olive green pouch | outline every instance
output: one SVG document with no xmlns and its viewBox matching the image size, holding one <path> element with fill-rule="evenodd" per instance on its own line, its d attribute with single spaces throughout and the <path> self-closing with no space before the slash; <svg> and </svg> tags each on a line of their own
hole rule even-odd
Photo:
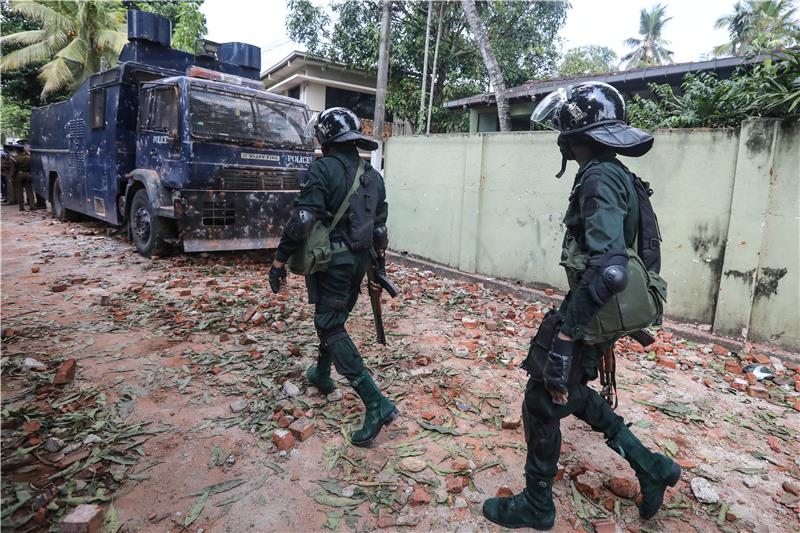
<svg viewBox="0 0 800 533">
<path fill-rule="evenodd" d="M 582 340 L 588 344 L 597 344 L 612 340 L 647 327 L 661 323 L 664 304 L 667 298 L 667 283 L 659 274 L 647 270 L 635 249 L 627 249 L 629 257 L 628 267 L 629 279 L 628 284 L 624 290 L 612 296 L 582 330 Z M 587 255 L 578 253 L 576 243 L 572 243 L 562 258 L 561 264 L 567 268 L 571 287 L 577 284 L 586 267 Z"/>
<path fill-rule="evenodd" d="M 351 198 L 358 188 L 361 177 L 365 170 L 365 165 L 362 160 L 354 177 L 353 183 L 344 200 L 330 223 L 322 220 L 316 220 L 306 238 L 290 257 L 287 262 L 287 266 L 292 273 L 304 276 L 326 271 L 333 256 L 330 239 L 330 233 L 340 220 L 349 207 Z"/>
</svg>

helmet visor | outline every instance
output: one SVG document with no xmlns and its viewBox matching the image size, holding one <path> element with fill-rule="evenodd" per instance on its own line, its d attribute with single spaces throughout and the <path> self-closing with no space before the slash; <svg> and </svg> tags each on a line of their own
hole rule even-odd
<svg viewBox="0 0 800 533">
<path fill-rule="evenodd" d="M 560 88 L 545 96 L 534 109 L 530 118 L 532 125 L 542 126 L 548 129 L 559 131 L 559 127 L 556 121 L 560 107 L 567 101 L 567 92 L 565 88 Z"/>
</svg>

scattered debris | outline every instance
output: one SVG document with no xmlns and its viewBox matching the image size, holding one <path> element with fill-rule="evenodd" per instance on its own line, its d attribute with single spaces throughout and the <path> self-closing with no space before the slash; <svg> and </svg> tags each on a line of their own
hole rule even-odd
<svg viewBox="0 0 800 533">
<path fill-rule="evenodd" d="M 699 502 L 709 504 L 717 504 L 720 500 L 719 495 L 709 481 L 701 477 L 694 477 L 691 482 L 691 488 L 695 497 Z"/>
</svg>

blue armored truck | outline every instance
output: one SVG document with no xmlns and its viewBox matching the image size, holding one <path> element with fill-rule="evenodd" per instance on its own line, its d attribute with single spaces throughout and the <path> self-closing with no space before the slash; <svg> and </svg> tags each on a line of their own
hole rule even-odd
<svg viewBox="0 0 800 533">
<path fill-rule="evenodd" d="M 163 254 L 180 243 L 186 252 L 275 248 L 293 201 L 314 156 L 313 138 L 306 130 L 310 110 L 299 101 L 265 92 L 259 80 L 260 48 L 242 43 L 201 43 L 197 55 L 170 48 L 171 26 L 169 19 L 150 13 L 132 10 L 128 14 L 128 43 L 123 49 L 117 66 L 91 76 L 69 100 L 34 109 L 31 118 L 31 170 L 36 192 L 50 201 L 53 215 L 62 220 L 86 216 L 127 227 L 138 252 L 148 257 Z"/>
</svg>

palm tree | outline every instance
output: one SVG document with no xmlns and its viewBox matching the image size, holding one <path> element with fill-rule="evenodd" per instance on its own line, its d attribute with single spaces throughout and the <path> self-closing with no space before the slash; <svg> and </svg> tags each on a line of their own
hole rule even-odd
<svg viewBox="0 0 800 533">
<path fill-rule="evenodd" d="M 665 17 L 666 6 L 657 4 L 649 11 L 642 9 L 640 13 L 640 23 L 639 32 L 641 38 L 632 37 L 625 40 L 625 44 L 634 49 L 628 54 L 622 57 L 622 61 L 628 61 L 627 68 L 632 68 L 650 65 L 658 65 L 672 62 L 673 51 L 666 49 L 670 42 L 662 38 L 662 32 L 664 25 L 673 17 Z"/>
<path fill-rule="evenodd" d="M 76 89 L 88 76 L 99 71 L 102 65 L 115 65 L 120 51 L 127 42 L 125 23 L 125 11 L 118 1 L 71 0 L 52 1 L 44 0 L 12 0 L 10 4 L 11 9 L 29 18 L 40 22 L 43 29 L 15 33 L 4 37 L 3 42 L 26 45 L 2 58 L 0 65 L 4 69 L 13 70 L 44 61 L 49 61 L 40 69 L 39 78 L 44 85 L 41 95 L 42 100 L 51 94 L 63 88 Z"/>
<path fill-rule="evenodd" d="M 718 19 L 715 23 L 715 29 L 727 28 L 731 41 L 714 48 L 714 55 L 741 55 L 761 49 L 772 49 L 791 45 L 796 43 L 800 26 L 794 18 L 796 9 L 789 0 L 741 0 L 736 2 L 733 12 Z"/>
</svg>

